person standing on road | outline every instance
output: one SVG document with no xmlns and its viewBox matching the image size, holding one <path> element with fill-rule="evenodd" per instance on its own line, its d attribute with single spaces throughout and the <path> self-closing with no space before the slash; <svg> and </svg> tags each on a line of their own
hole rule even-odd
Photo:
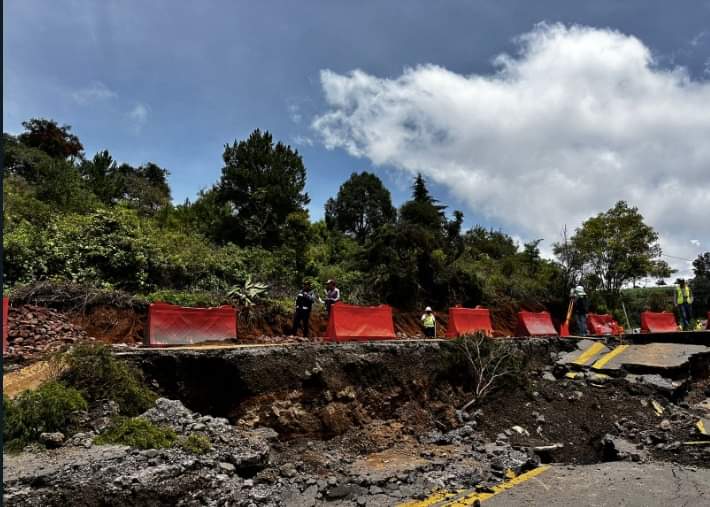
<svg viewBox="0 0 710 507">
<path fill-rule="evenodd" d="M 315 300 L 315 296 L 311 288 L 311 283 L 305 280 L 302 290 L 297 294 L 295 302 L 296 307 L 292 329 L 292 334 L 296 335 L 300 326 L 301 328 L 302 326 L 304 338 L 309 336 L 309 320 L 312 307 Z"/>
<path fill-rule="evenodd" d="M 588 332 L 586 323 L 589 306 L 587 295 L 584 290 L 583 286 L 579 285 L 572 291 L 572 296 L 574 299 L 574 305 L 573 310 L 579 336 L 587 336 Z"/>
<path fill-rule="evenodd" d="M 691 310 L 691 306 L 693 302 L 693 297 L 691 289 L 684 279 L 680 279 L 677 287 L 676 288 L 675 303 L 678 309 L 680 323 L 681 323 L 682 330 L 690 330 L 690 322 L 692 318 Z"/>
<path fill-rule="evenodd" d="M 430 306 L 425 307 L 425 313 L 422 315 L 421 320 L 424 331 L 425 336 L 433 339 L 436 335 L 436 324 L 435 317 Z"/>
<path fill-rule="evenodd" d="M 326 288 L 326 292 L 325 307 L 327 315 L 329 316 L 332 305 L 340 301 L 341 296 L 339 288 L 337 288 L 335 280 L 330 279 L 327 283 Z"/>
</svg>

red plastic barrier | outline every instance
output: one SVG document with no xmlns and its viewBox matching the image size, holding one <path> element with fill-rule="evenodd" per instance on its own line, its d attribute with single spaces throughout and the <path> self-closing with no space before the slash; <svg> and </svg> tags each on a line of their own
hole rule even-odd
<svg viewBox="0 0 710 507">
<path fill-rule="evenodd" d="M 358 341 L 396 339 L 394 328 L 392 308 L 387 305 L 382 305 L 370 307 L 352 305 L 337 303 L 331 307 L 329 321 L 324 341 Z"/>
<path fill-rule="evenodd" d="M 527 336 L 557 336 L 558 334 L 553 324 L 549 312 L 544 311 L 540 312 L 519 311 L 518 313 L 520 330 Z"/>
<path fill-rule="evenodd" d="M 652 333 L 657 332 L 678 332 L 678 326 L 676 322 L 674 314 L 669 312 L 654 312 L 646 311 L 641 313 L 641 328 L 642 332 Z"/>
<path fill-rule="evenodd" d="M 471 308 L 455 307 L 449 309 L 449 314 L 446 337 L 453 338 L 464 335 L 479 332 L 483 332 L 488 336 L 492 336 L 493 331 L 491 319 L 489 310 L 485 308 Z"/>
<path fill-rule="evenodd" d="M 611 315 L 607 314 L 587 314 L 587 326 L 591 335 L 610 335 L 619 334 L 620 325 L 615 321 Z"/>
<path fill-rule="evenodd" d="M 214 308 L 195 308 L 185 307 L 164 303 L 154 303 L 149 306 L 148 319 L 148 330 L 146 337 L 145 344 L 149 346 L 176 345 L 183 345 L 209 341 L 220 341 L 237 338 L 237 309 L 227 305 Z"/>
<path fill-rule="evenodd" d="M 9 321 L 8 317 L 9 309 L 9 297 L 2 297 L 2 327 L 3 353 L 7 351 L 8 345 L 8 330 Z"/>
</svg>

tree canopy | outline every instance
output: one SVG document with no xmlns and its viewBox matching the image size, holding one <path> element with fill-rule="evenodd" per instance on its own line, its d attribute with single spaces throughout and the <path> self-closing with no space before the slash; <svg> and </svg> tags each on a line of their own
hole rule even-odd
<svg viewBox="0 0 710 507">
<path fill-rule="evenodd" d="M 257 129 L 244 141 L 236 141 L 231 145 L 226 145 L 223 155 L 224 165 L 221 178 L 216 188 L 217 203 L 229 205 L 230 213 L 220 231 L 220 241 L 242 245 L 258 245 L 270 247 L 282 244 L 289 215 L 304 211 L 310 200 L 305 190 L 306 171 L 301 157 L 297 151 L 279 142 L 274 144 L 271 134 Z"/>
<path fill-rule="evenodd" d="M 28 147 L 40 149 L 51 157 L 61 158 L 78 157 L 83 153 L 83 146 L 76 135 L 71 133 L 71 127 L 67 125 L 59 126 L 56 122 L 52 120 L 34 118 L 22 123 L 26 131 L 18 136 L 19 141 Z"/>
<path fill-rule="evenodd" d="M 559 256 L 566 255 L 573 260 L 573 267 L 591 288 L 599 288 L 611 293 L 618 293 L 625 284 L 647 277 L 667 277 L 671 275 L 671 270 L 667 263 L 660 259 L 662 251 L 658 241 L 658 235 L 653 228 L 647 225 L 636 207 L 630 207 L 625 201 L 618 201 L 614 207 L 587 220 L 577 229 L 567 245 L 558 243 L 554 245 L 554 252 Z"/>
<path fill-rule="evenodd" d="M 347 181 L 342 184 L 335 199 L 331 198 L 325 203 L 325 219 L 328 227 L 336 229 L 342 232 L 352 234 L 358 241 L 363 242 L 378 228 L 396 220 L 396 210 L 392 205 L 390 193 L 384 186 L 377 176 L 368 172 L 353 173 Z"/>
</svg>

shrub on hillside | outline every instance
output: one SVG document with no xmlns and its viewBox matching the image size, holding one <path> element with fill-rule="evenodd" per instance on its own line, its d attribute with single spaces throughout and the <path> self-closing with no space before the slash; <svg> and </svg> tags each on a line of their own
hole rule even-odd
<svg viewBox="0 0 710 507">
<path fill-rule="evenodd" d="M 41 433 L 48 432 L 61 432 L 65 433 L 71 424 L 71 415 L 78 411 L 87 409 L 87 403 L 79 391 L 56 382 L 49 382 L 36 390 L 28 390 L 22 393 L 13 401 L 3 396 L 4 426 L 4 441 L 7 448 L 13 450 L 18 450 L 30 443 L 38 440 Z"/>
<path fill-rule="evenodd" d="M 206 435 L 192 433 L 186 437 L 180 438 L 177 443 L 177 446 L 189 453 L 199 455 L 209 452 L 213 448 L 209 439 Z"/>
<path fill-rule="evenodd" d="M 100 435 L 95 439 L 95 443 L 99 445 L 115 444 L 118 445 L 127 445 L 131 447 L 142 449 L 165 448 L 173 446 L 177 440 L 177 435 L 174 430 L 163 426 L 158 426 L 146 419 L 137 417 L 135 418 L 118 418 Z"/>
<path fill-rule="evenodd" d="M 87 399 L 91 401 L 102 400 L 112 400 L 118 403 L 122 414 L 130 416 L 138 415 L 151 407 L 156 398 L 155 394 L 143 384 L 143 379 L 141 373 L 124 362 L 117 359 L 112 355 L 110 349 L 100 344 L 80 344 L 61 358 L 65 367 L 61 376 L 63 382 L 77 389 Z"/>
</svg>

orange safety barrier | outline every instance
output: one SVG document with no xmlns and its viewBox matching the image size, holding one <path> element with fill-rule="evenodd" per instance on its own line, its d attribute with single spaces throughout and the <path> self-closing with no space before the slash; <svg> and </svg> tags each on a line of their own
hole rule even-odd
<svg viewBox="0 0 710 507">
<path fill-rule="evenodd" d="M 447 326 L 446 337 L 453 338 L 464 335 L 478 332 L 482 332 L 488 336 L 492 336 L 493 330 L 489 309 L 479 307 L 473 308 L 455 307 L 449 309 L 448 323 Z"/>
<path fill-rule="evenodd" d="M 3 353 L 7 351 L 8 345 L 8 341 L 9 321 L 8 317 L 9 311 L 9 297 L 2 297 L 2 335 Z"/>
<path fill-rule="evenodd" d="M 544 311 L 540 312 L 519 311 L 518 314 L 518 320 L 520 331 L 527 336 L 557 336 L 558 333 L 554 326 L 549 312 Z"/>
<path fill-rule="evenodd" d="M 678 326 L 676 322 L 674 314 L 670 312 L 655 312 L 645 311 L 641 313 L 641 331 L 646 333 L 663 332 L 674 332 L 678 331 Z"/>
<path fill-rule="evenodd" d="M 375 340 L 396 339 L 394 328 L 392 308 L 388 305 L 382 305 L 369 307 L 363 306 L 350 305 L 343 303 L 336 303 L 331 307 L 328 325 L 324 341 L 358 341 Z"/>
<path fill-rule="evenodd" d="M 145 344 L 149 346 L 185 345 L 209 341 L 220 341 L 237 338 L 237 320 L 238 312 L 236 308 L 228 305 L 211 308 L 197 308 L 185 307 L 164 303 L 153 303 L 149 306 L 148 317 L 148 330 L 145 337 Z"/>
<path fill-rule="evenodd" d="M 620 326 L 610 314 L 593 314 L 591 313 L 587 315 L 587 326 L 591 335 L 614 335 L 623 333 L 623 327 Z"/>
</svg>

